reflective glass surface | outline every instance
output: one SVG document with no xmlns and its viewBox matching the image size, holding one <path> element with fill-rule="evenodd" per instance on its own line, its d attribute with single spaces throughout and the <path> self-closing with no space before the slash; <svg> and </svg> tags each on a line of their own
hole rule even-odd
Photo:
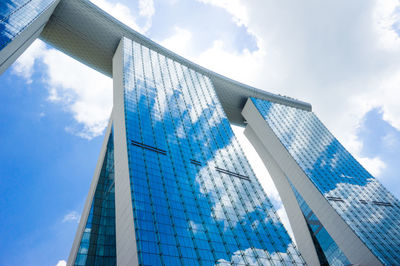
<svg viewBox="0 0 400 266">
<path fill-rule="evenodd" d="M 236 139 L 216 95 L 212 84 L 208 78 L 172 60 L 128 39 L 124 39 L 124 89 L 127 139 L 133 209 L 139 261 L 140 265 L 290 265 L 305 264 L 302 259 L 255 176 Z"/>
<path fill-rule="evenodd" d="M 6 46 L 19 34 L 29 25 L 44 11 L 56 0 L 1 0 L 0 3 L 0 51 Z"/>
<path fill-rule="evenodd" d="M 115 204 L 114 181 L 114 160 L 113 137 L 111 133 L 107 145 L 107 149 L 92 203 L 90 211 L 82 237 L 75 262 L 75 266 L 92 265 L 116 265 L 116 248 L 115 225 Z"/>
<path fill-rule="evenodd" d="M 400 202 L 369 173 L 365 170 L 325 127 L 314 113 L 258 99 L 253 98 L 252 101 L 280 141 L 308 177 L 342 218 L 382 263 L 390 265 L 398 264 L 400 260 Z"/>
<path fill-rule="evenodd" d="M 344 265 L 342 266 L 351 265 L 347 258 L 331 237 L 325 228 L 298 192 L 291 183 L 291 187 L 295 195 L 306 221 L 316 249 L 321 265 L 338 265 L 336 266 Z M 290 182 L 288 178 L 289 184 Z"/>
</svg>

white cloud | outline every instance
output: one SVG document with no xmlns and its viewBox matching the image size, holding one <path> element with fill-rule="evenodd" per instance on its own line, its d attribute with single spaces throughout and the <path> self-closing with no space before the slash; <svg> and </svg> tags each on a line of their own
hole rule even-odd
<svg viewBox="0 0 400 266">
<path fill-rule="evenodd" d="M 120 3 L 115 3 L 105 0 L 92 0 L 90 1 L 99 7 L 128 26 L 139 32 L 143 32 L 143 29 L 137 25 L 136 21 L 129 7 Z"/>
<path fill-rule="evenodd" d="M 269 253 L 269 259 L 266 259 L 265 256 L 266 251 L 262 249 L 252 248 L 248 248 L 244 250 L 239 250 L 235 251 L 231 257 L 230 261 L 223 259 L 218 260 L 215 265 L 233 265 L 231 264 L 238 265 L 258 265 L 260 262 L 267 265 L 273 264 L 279 264 L 277 265 L 286 264 L 290 264 L 293 258 L 297 263 L 302 263 L 300 258 L 294 248 L 292 244 L 289 244 L 287 248 L 286 252 L 275 252 Z M 259 255 L 258 261 L 254 256 L 255 253 Z M 284 263 L 281 262 L 284 260 Z"/>
<path fill-rule="evenodd" d="M 112 107 L 112 80 L 96 71 L 76 61 L 70 57 L 54 49 L 48 49 L 42 41 L 36 40 L 13 66 L 14 73 L 25 78 L 29 83 L 31 80 L 31 76 L 35 68 L 34 62 L 39 60 L 45 64 L 46 68 L 46 76 L 43 81 L 47 85 L 49 93 L 48 100 L 55 103 L 59 103 L 66 111 L 72 114 L 76 122 L 76 124 L 66 126 L 67 131 L 84 138 L 89 139 L 101 135 L 107 123 Z"/>
<path fill-rule="evenodd" d="M 153 0 L 139 0 L 138 5 L 139 12 L 138 17 L 131 13 L 131 9 L 127 6 L 118 2 L 113 2 L 106 0 L 89 0 L 99 7 L 128 26 L 141 33 L 145 33 L 149 30 L 152 24 L 152 18 L 155 12 L 154 4 Z M 137 22 L 138 19 L 144 19 L 145 21 L 144 25 L 140 26 Z"/>
<path fill-rule="evenodd" d="M 12 70 L 14 74 L 18 75 L 26 79 L 26 81 L 28 84 L 32 83 L 32 77 L 34 70 L 34 65 L 36 60 L 41 57 L 41 55 L 45 52 L 46 48 L 44 43 L 42 42 L 36 41 L 29 47 L 27 51 L 20 56 L 13 65 L 13 66 Z"/>
<path fill-rule="evenodd" d="M 62 221 L 63 223 L 68 222 L 74 222 L 79 223 L 80 218 L 80 214 L 79 213 L 75 211 L 72 211 L 68 213 L 64 216 Z"/>
<path fill-rule="evenodd" d="M 176 26 L 174 29 L 174 34 L 167 38 L 161 41 L 160 44 L 170 50 L 175 52 L 180 55 L 189 55 L 190 43 L 192 37 L 192 33 L 189 31 L 185 29 Z"/>
<path fill-rule="evenodd" d="M 155 13 L 154 4 L 153 0 L 139 0 L 139 14 L 142 16 L 148 17 L 152 17 L 154 14 Z"/>
<path fill-rule="evenodd" d="M 226 9 L 232 16 L 234 20 L 240 27 L 240 25 L 244 25 L 248 22 L 247 11 L 245 5 L 239 0 L 197 0 L 197 1 L 208 4 L 212 4 L 212 5 Z"/>
<path fill-rule="evenodd" d="M 174 5 L 175 5 L 181 0 L 166 0 L 166 2 L 173 6 Z"/>
<path fill-rule="evenodd" d="M 71 113 L 76 121 L 80 126 L 73 125 L 68 127 L 69 130 L 78 135 L 85 138 L 90 139 L 101 134 L 106 126 L 112 107 L 112 80 L 109 78 L 82 64 L 78 63 L 73 59 L 58 51 L 53 49 L 48 49 L 43 57 L 43 61 L 47 66 L 47 72 L 48 76 L 46 80 L 51 92 L 49 100 L 60 103 Z"/>
<path fill-rule="evenodd" d="M 254 78 L 258 78 L 255 74 L 259 73 L 259 67 L 264 59 L 265 52 L 261 50 L 257 50 L 251 53 L 248 49 L 245 49 L 241 52 L 230 53 L 221 40 L 215 40 L 212 47 L 211 47 L 199 55 L 195 60 L 196 62 L 205 67 L 213 70 L 221 74 L 226 75 L 235 79 L 240 80 L 245 80 Z M 241 65 L 244 67 L 237 67 Z"/>
<path fill-rule="evenodd" d="M 400 109 L 398 101 L 400 98 L 400 91 L 399 87 L 400 81 L 400 67 L 395 71 L 389 69 L 383 78 L 379 85 L 380 85 L 376 91 L 372 96 L 376 101 L 375 105 L 381 106 L 383 111 L 383 119 L 386 121 L 398 130 L 400 130 Z M 400 41 L 399 43 L 399 55 L 400 53 Z"/>
<path fill-rule="evenodd" d="M 58 266 L 66 266 L 67 264 L 68 263 L 64 260 L 59 260 L 61 261 L 57 261 L 59 262 L 55 265 Z"/>
<path fill-rule="evenodd" d="M 370 172 L 374 177 L 379 177 L 379 176 L 384 169 L 386 168 L 386 164 L 378 157 L 371 158 L 365 157 L 357 157 L 358 161 L 364 166 L 366 170 Z"/>
<path fill-rule="evenodd" d="M 139 15 L 145 18 L 146 18 L 146 22 L 144 26 L 143 27 L 144 32 L 146 32 L 151 26 L 152 22 L 152 18 L 155 12 L 154 4 L 153 0 L 139 0 Z"/>
<path fill-rule="evenodd" d="M 393 26 L 395 23 L 400 21 L 400 14 L 398 10 L 399 6 L 399 1 L 395 0 L 377 0 L 373 13 L 373 17 L 375 21 L 374 26 L 377 36 L 376 40 L 378 44 L 382 49 L 394 51 L 400 51 L 400 40 L 398 34 L 393 30 Z"/>
</svg>

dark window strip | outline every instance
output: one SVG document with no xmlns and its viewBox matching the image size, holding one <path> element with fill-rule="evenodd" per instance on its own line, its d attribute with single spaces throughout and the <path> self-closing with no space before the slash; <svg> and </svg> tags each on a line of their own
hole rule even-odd
<svg viewBox="0 0 400 266">
<path fill-rule="evenodd" d="M 141 146 L 141 147 L 149 149 L 155 150 L 161 153 L 165 153 L 166 155 L 166 151 L 152 146 L 137 142 L 132 140 L 132 143 L 135 145 Z"/>
<path fill-rule="evenodd" d="M 132 145 L 136 146 L 149 150 L 166 155 L 166 151 L 164 150 L 159 149 L 145 144 L 141 143 L 131 140 Z"/>
<path fill-rule="evenodd" d="M 191 159 L 190 158 L 190 162 L 193 164 L 198 165 L 196 166 L 201 166 L 202 165 L 199 161 Z"/>
<path fill-rule="evenodd" d="M 383 206 L 394 206 L 390 203 L 384 202 L 373 201 L 372 203 L 376 205 Z"/>
<path fill-rule="evenodd" d="M 363 204 L 367 204 L 367 201 L 363 200 L 361 200 L 359 201 Z"/>
<path fill-rule="evenodd" d="M 222 169 L 218 167 L 216 167 L 216 169 L 219 173 L 220 172 L 233 176 L 243 179 L 248 180 L 249 182 L 250 178 L 249 177 L 238 174 L 224 169 Z"/>
<path fill-rule="evenodd" d="M 326 198 L 331 199 L 340 199 L 342 198 L 338 197 L 329 196 Z"/>
<path fill-rule="evenodd" d="M 159 153 L 164 154 L 165 156 L 166 152 L 164 151 L 160 150 L 156 148 L 146 146 L 136 143 L 134 143 L 132 142 L 133 145 L 149 150 Z"/>
<path fill-rule="evenodd" d="M 335 201 L 344 202 L 343 199 L 342 199 L 338 197 L 327 197 L 328 201 L 329 200 Z"/>
</svg>

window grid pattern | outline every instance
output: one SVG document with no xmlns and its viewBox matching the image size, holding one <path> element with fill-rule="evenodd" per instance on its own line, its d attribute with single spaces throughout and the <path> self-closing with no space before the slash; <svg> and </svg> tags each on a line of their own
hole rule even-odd
<svg viewBox="0 0 400 266">
<path fill-rule="evenodd" d="M 209 79 L 178 63 L 130 40 L 124 38 L 124 87 L 127 142 L 133 140 L 166 152 L 165 155 L 134 145 L 128 145 L 132 199 L 139 263 L 145 265 L 302 265 L 304 262 L 291 240 L 245 158 L 219 102 Z M 248 178 L 248 180 L 219 172 L 217 167 Z"/>
<path fill-rule="evenodd" d="M 362 167 L 350 153 L 346 150 L 313 113 L 259 99 L 252 98 L 253 103 L 280 141 L 304 172 L 342 218 L 380 261 L 385 264 L 397 264 L 400 260 L 400 202 L 368 172 Z"/>
<path fill-rule="evenodd" d="M 0 51 L 6 46 L 18 35 L 28 26 L 54 2 L 54 0 L 2 0 L 0 3 Z"/>
<path fill-rule="evenodd" d="M 114 180 L 114 159 L 113 138 L 113 134 L 111 133 L 108 140 L 107 149 L 101 171 L 90 211 L 82 237 L 80 245 L 74 265 L 78 266 L 89 265 L 116 265 L 116 248 L 115 225 L 115 203 Z"/>
</svg>

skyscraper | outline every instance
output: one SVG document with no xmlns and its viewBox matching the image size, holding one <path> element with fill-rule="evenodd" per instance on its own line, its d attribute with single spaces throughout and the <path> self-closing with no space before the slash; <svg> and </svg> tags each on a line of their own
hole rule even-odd
<svg viewBox="0 0 400 266">
<path fill-rule="evenodd" d="M 311 111 L 311 105 L 297 100 L 268 93 L 231 80 L 201 67 L 169 51 L 122 24 L 86 0 L 8 0 L 0 4 L 1 25 L 0 42 L 0 72 L 4 70 L 38 37 L 84 63 L 113 78 L 114 105 L 95 173 L 67 265 L 277 265 L 328 264 L 337 265 L 358 264 L 367 265 L 392 264 L 399 259 L 399 202 L 359 165 L 326 129 Z M 287 210 L 299 249 L 292 242 L 251 168 L 229 124 L 246 125 L 246 133 L 269 169 Z"/>
<path fill-rule="evenodd" d="M 123 37 L 113 59 L 114 97 L 114 108 L 111 120 L 105 155 L 90 210 L 85 210 L 89 215 L 82 218 L 87 221 L 81 235 L 79 233 L 71 254 L 70 263 L 77 265 L 89 265 L 117 259 L 119 264 L 166 265 L 190 265 L 239 264 L 304 263 L 253 173 L 234 135 L 209 79 L 205 76 L 139 44 Z M 114 172 L 109 163 L 114 154 Z M 115 194 L 115 224 L 112 213 Z"/>
<path fill-rule="evenodd" d="M 270 171 L 287 211 L 300 250 L 305 258 L 317 255 L 320 263 L 339 264 L 345 265 L 356 262 L 362 265 L 375 265 L 379 264 L 396 265 L 400 260 L 400 202 L 355 160 L 312 112 L 289 107 L 263 100 L 252 98 L 247 101 L 242 113 L 248 122 L 245 133 Z"/>
</svg>

